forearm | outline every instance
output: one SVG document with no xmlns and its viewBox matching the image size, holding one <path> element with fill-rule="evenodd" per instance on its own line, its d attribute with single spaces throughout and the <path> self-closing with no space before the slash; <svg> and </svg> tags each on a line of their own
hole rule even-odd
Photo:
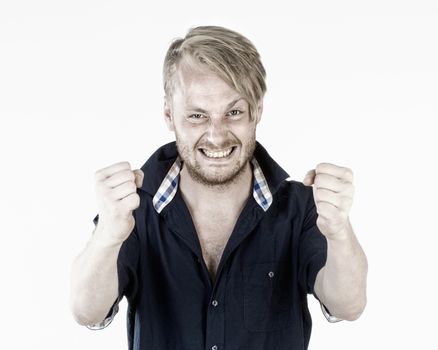
<svg viewBox="0 0 438 350">
<path fill-rule="evenodd" d="M 327 307 L 331 314 L 337 317 L 348 320 L 354 320 L 358 318 L 363 311 L 366 304 L 367 259 L 352 229 L 350 222 L 348 221 L 345 230 L 335 237 L 337 238 L 327 239 L 327 258 L 326 265 L 319 271 L 315 284 L 315 291 L 322 303 Z"/>
<path fill-rule="evenodd" d="M 118 286 L 117 259 L 122 243 L 107 243 L 99 238 L 106 235 L 102 228 L 98 225 L 94 233 L 83 252 L 77 257 L 72 266 L 70 303 L 72 312 L 77 322 L 83 325 L 88 325 L 97 323 L 102 321 L 105 317 L 118 296 Z"/>
</svg>

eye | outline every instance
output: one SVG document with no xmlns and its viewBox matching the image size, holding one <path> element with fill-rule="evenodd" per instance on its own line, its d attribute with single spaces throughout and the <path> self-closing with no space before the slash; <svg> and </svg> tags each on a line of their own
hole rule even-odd
<svg viewBox="0 0 438 350">
<path fill-rule="evenodd" d="M 202 114 L 192 114 L 188 116 L 187 119 L 192 122 L 199 122 L 203 121 L 206 117 Z"/>
<path fill-rule="evenodd" d="M 233 110 L 229 112 L 226 114 L 233 117 L 236 117 L 242 114 L 243 113 L 239 110 Z"/>
</svg>

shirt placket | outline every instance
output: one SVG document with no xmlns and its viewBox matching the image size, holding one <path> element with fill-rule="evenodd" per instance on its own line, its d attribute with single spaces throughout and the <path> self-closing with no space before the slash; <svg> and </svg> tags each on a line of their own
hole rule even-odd
<svg viewBox="0 0 438 350">
<path fill-rule="evenodd" d="M 220 350 L 224 349 L 224 343 L 225 315 L 225 299 L 224 301 L 225 295 L 223 285 L 224 278 L 220 275 L 217 279 L 209 300 L 209 305 L 207 306 L 206 329 L 206 343 L 205 350 Z"/>
</svg>

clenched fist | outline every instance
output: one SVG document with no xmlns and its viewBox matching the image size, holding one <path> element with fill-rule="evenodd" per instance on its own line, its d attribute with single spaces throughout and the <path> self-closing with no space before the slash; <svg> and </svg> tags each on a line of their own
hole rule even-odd
<svg viewBox="0 0 438 350">
<path fill-rule="evenodd" d="M 127 238 L 134 228 L 135 222 L 132 212 L 139 206 L 140 199 L 136 189 L 142 185 L 144 175 L 141 170 L 131 170 L 131 165 L 127 162 L 120 162 L 99 170 L 95 174 L 95 181 L 99 220 L 98 225 L 102 228 L 101 232 L 106 232 L 100 239 L 116 243 L 121 243 Z"/>
<path fill-rule="evenodd" d="M 348 224 L 349 213 L 353 200 L 354 191 L 353 180 L 353 172 L 348 168 L 338 166 L 328 163 L 321 163 L 307 173 L 303 181 L 304 185 L 313 185 L 313 191 L 316 208 L 318 214 L 317 225 L 320 231 L 328 238 L 333 238 L 340 237 L 340 233 L 344 231 Z"/>
</svg>

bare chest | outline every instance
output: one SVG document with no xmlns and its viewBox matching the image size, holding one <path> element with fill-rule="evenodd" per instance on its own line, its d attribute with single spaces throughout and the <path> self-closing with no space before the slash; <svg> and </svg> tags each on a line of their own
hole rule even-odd
<svg viewBox="0 0 438 350">
<path fill-rule="evenodd" d="M 207 217 L 195 217 L 194 221 L 201 247 L 203 257 L 210 274 L 210 275 L 214 281 L 218 266 L 224 250 L 230 236 L 235 225 L 236 219 L 225 215 L 217 215 L 219 216 Z"/>
</svg>

